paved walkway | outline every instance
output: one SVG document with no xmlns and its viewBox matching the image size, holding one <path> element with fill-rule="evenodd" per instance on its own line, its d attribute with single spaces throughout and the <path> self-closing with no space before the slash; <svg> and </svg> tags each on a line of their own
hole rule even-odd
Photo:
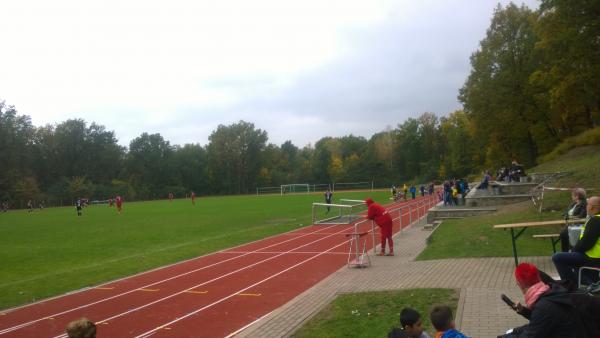
<svg viewBox="0 0 600 338">
<path fill-rule="evenodd" d="M 460 289 L 460 296 L 456 318 L 457 327 L 470 337 L 485 338 L 495 338 L 509 328 L 526 323 L 524 319 L 509 309 L 500 299 L 500 294 L 505 292 L 511 299 L 522 300 L 522 295 L 515 284 L 513 275 L 514 261 L 512 257 L 451 259 L 424 261 L 414 261 L 415 257 L 425 248 L 426 239 L 432 232 L 423 230 L 423 221 L 395 236 L 396 257 L 372 257 L 373 267 L 366 269 L 353 269 L 343 268 L 239 333 L 236 337 L 289 337 L 308 320 L 326 306 L 340 293 L 417 288 L 453 288 Z M 527 257 L 524 261 L 533 263 L 551 275 L 557 275 L 549 255 L 545 257 Z"/>
</svg>

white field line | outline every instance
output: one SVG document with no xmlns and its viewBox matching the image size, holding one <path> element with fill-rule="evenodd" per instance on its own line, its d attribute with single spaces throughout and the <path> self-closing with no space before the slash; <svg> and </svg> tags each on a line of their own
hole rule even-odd
<svg viewBox="0 0 600 338">
<path fill-rule="evenodd" d="M 171 325 L 175 323 L 198 313 L 213 306 L 218 304 L 231 298 L 238 294 L 248 290 L 256 286 L 274 278 L 309 261 L 310 261 L 326 253 L 331 250 L 343 245 L 347 245 L 350 240 L 347 240 L 325 251 L 308 258 L 283 270 L 268 277 L 264 279 L 239 290 L 210 304 L 203 307 L 187 314 L 179 317 L 167 323 L 161 325 L 149 331 L 143 333 L 135 337 L 138 338 L 144 338 L 165 327 Z"/>
<path fill-rule="evenodd" d="M 186 292 L 224 278 L 234 274 L 252 267 L 285 255 L 285 254 L 298 249 L 318 242 L 330 237 L 336 235 L 334 234 L 315 240 L 294 248 L 290 250 L 251 264 L 244 267 L 222 275 L 220 276 L 193 286 L 165 297 L 159 299 L 146 304 L 126 311 L 107 318 L 97 321 L 99 323 L 106 322 L 139 310 L 163 301 L 169 299 Z M 66 333 L 55 337 L 53 338 L 67 337 Z M 348 230 L 344 229 L 336 234 L 340 234 Z M 338 245 L 328 250 L 324 252 L 326 252 L 331 250 L 340 245 Z"/>
<path fill-rule="evenodd" d="M 119 294 L 115 295 L 86 304 L 77 307 L 53 314 L 27 322 L 23 323 L 1 330 L 0 335 L 1 335 L 20 329 L 38 322 L 44 320 L 49 317 L 55 317 L 107 301 L 132 293 L 140 289 L 149 287 L 181 277 L 205 269 L 233 260 L 237 259 L 256 252 L 300 238 L 312 234 L 310 233 L 300 236 L 292 238 L 252 251 L 246 253 L 239 256 L 228 258 L 218 262 L 196 269 L 177 275 L 155 282 L 126 291 Z M 317 232 L 328 229 L 329 227 L 314 231 Z M 107 285 L 108 283 L 101 285 Z"/>
</svg>

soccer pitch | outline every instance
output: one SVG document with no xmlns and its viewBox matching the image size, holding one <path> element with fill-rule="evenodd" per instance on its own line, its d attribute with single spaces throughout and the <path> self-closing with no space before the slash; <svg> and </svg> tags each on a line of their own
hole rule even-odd
<svg viewBox="0 0 600 338">
<path fill-rule="evenodd" d="M 50 208 L 29 213 L 25 210 L 11 211 L 0 215 L 0 309 L 16 306 L 133 274 L 309 225 L 311 221 L 311 203 L 325 201 L 322 193 L 309 194 L 257 196 L 253 195 L 197 198 L 195 206 L 187 199 L 124 203 L 122 214 L 117 214 L 116 208 L 105 205 L 90 206 L 83 209 L 83 216 L 77 217 L 75 207 Z M 389 202 L 389 191 L 347 192 L 334 193 L 334 202 L 342 198 L 353 199 L 363 199 L 370 197 L 384 204 Z"/>
</svg>

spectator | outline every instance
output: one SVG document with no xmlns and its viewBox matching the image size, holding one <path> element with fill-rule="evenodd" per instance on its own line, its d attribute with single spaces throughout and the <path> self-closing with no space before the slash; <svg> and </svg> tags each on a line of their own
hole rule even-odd
<svg viewBox="0 0 600 338">
<path fill-rule="evenodd" d="M 563 215 L 566 221 L 573 218 L 585 218 L 587 215 L 587 206 L 586 193 L 584 189 L 580 188 L 573 189 L 571 196 L 573 203 L 569 206 Z M 560 233 L 561 248 L 563 252 L 568 252 L 570 248 L 569 236 L 568 231 L 568 225 Z"/>
<path fill-rule="evenodd" d="M 521 177 L 526 175 L 522 165 L 516 162 L 518 161 L 514 160 L 513 160 L 511 164 L 509 179 L 509 183 L 510 181 L 519 182 Z"/>
<path fill-rule="evenodd" d="M 445 181 L 443 185 L 443 194 L 444 206 L 448 205 L 452 205 L 452 189 L 451 184 L 449 181 Z"/>
<path fill-rule="evenodd" d="M 403 308 L 400 314 L 401 329 L 405 332 L 407 337 L 412 338 L 429 338 L 428 333 L 424 332 L 422 324 L 421 315 L 415 310 L 411 308 Z"/>
<path fill-rule="evenodd" d="M 393 328 L 388 334 L 387 337 L 390 338 L 409 338 L 409 337 L 405 331 L 401 329 L 397 328 Z"/>
<path fill-rule="evenodd" d="M 430 314 L 430 318 L 433 325 L 437 332 L 436 334 L 436 338 L 466 338 L 468 337 L 455 329 L 455 324 L 453 318 L 451 309 L 447 306 L 437 306 L 432 309 Z"/>
<path fill-rule="evenodd" d="M 396 200 L 397 189 L 395 185 L 392 185 L 391 190 L 391 192 L 393 200 Z"/>
<path fill-rule="evenodd" d="M 431 183 L 430 183 L 428 191 L 429 195 L 433 195 L 435 188 L 435 186 L 433 182 Z"/>
<path fill-rule="evenodd" d="M 410 187 L 410 192 L 413 200 L 414 199 L 416 198 L 416 191 L 417 191 L 415 186 L 414 185 L 413 183 Z"/>
<path fill-rule="evenodd" d="M 66 330 L 67 334 L 69 338 L 96 338 L 96 325 L 92 322 L 86 318 L 82 318 L 77 320 L 73 321 L 67 325 Z"/>
<path fill-rule="evenodd" d="M 489 181 L 491 180 L 491 176 L 489 175 L 489 171 L 485 171 L 484 174 L 483 178 L 477 189 L 488 189 L 489 185 Z"/>
<path fill-rule="evenodd" d="M 419 190 L 420 188 L 421 196 L 424 197 L 425 195 L 425 186 L 422 184 L 421 183 Z"/>
<path fill-rule="evenodd" d="M 405 184 L 404 184 L 402 189 L 403 193 L 403 194 L 405 201 L 407 200 L 408 188 L 409 187 Z"/>
<path fill-rule="evenodd" d="M 374 202 L 370 197 L 364 201 L 368 208 L 367 214 L 367 218 L 372 220 L 380 227 L 381 239 L 381 251 L 376 255 L 381 256 L 394 256 L 394 249 L 392 237 L 392 226 L 393 222 L 391 217 L 387 211 L 382 206 Z M 388 254 L 385 253 L 386 239 L 387 241 L 389 250 Z"/>
<path fill-rule="evenodd" d="M 569 311 L 573 306 L 567 290 L 554 282 L 551 286 L 541 281 L 539 270 L 534 265 L 527 263 L 520 263 L 515 270 L 515 277 L 517 284 L 524 295 L 526 304 L 522 305 L 518 302 L 512 306 L 514 310 L 529 320 L 529 324 L 510 330 L 499 338 L 536 337 L 545 338 L 573 338 L 577 337 L 575 330 L 579 324 L 574 311 Z"/>
<path fill-rule="evenodd" d="M 591 216 L 583 226 L 579 241 L 572 250 L 572 252 L 561 252 L 553 255 L 552 259 L 562 280 L 564 280 L 574 285 L 577 281 L 577 272 L 579 268 L 583 266 L 600 267 L 600 197 L 594 196 L 588 199 L 587 208 L 587 215 Z"/>
<path fill-rule="evenodd" d="M 451 188 L 452 200 L 452 201 L 454 205 L 458 205 L 458 197 L 459 193 L 457 183 L 458 182 L 454 181 Z"/>
</svg>

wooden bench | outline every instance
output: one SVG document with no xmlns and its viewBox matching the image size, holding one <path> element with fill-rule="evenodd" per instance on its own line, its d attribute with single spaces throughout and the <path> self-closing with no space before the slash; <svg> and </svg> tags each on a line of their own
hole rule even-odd
<svg viewBox="0 0 600 338">
<path fill-rule="evenodd" d="M 531 237 L 536 238 L 549 238 L 552 245 L 553 251 L 553 253 L 556 253 L 556 245 L 560 240 L 560 234 L 556 233 L 552 233 L 554 234 L 540 234 L 534 235 Z"/>
<path fill-rule="evenodd" d="M 518 256 L 516 246 L 516 240 L 527 228 L 536 227 L 544 227 L 553 226 L 558 228 L 565 225 L 574 224 L 585 223 L 585 219 L 571 219 L 567 220 L 558 220 L 544 221 L 528 222 L 520 223 L 502 224 L 498 224 L 493 226 L 494 229 L 509 229 L 511 237 L 512 242 L 513 254 L 515 262 L 515 266 L 519 265 L 518 264 Z M 514 230 L 517 228 L 522 228 L 515 234 Z"/>
</svg>

